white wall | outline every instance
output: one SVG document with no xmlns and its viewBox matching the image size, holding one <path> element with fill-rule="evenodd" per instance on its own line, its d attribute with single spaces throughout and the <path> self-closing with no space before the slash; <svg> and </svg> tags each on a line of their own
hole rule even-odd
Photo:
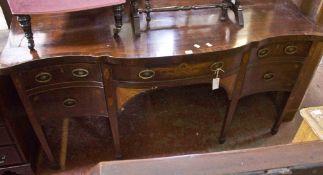
<svg viewBox="0 0 323 175">
<path fill-rule="evenodd" d="M 0 9 L 0 30 L 4 30 L 8 29 L 4 16 L 1 7 Z"/>
</svg>

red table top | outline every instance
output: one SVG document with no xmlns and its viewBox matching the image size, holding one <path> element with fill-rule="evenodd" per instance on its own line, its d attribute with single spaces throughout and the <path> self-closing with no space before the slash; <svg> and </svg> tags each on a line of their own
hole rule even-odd
<svg viewBox="0 0 323 175">
<path fill-rule="evenodd" d="M 69 12 L 85 10 L 97 8 L 122 4 L 126 2 L 126 0 L 8 0 L 8 2 L 12 12 L 12 14 L 16 15 L 20 15 L 24 14 L 26 15 L 37 14 L 58 13 Z"/>
</svg>

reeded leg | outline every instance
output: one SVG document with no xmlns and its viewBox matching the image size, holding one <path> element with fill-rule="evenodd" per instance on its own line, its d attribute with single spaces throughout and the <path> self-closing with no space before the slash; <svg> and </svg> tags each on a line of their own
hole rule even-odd
<svg viewBox="0 0 323 175">
<path fill-rule="evenodd" d="M 17 19 L 19 23 L 25 34 L 26 39 L 27 37 L 28 43 L 28 47 L 30 50 L 34 50 L 34 45 L 35 47 L 33 36 L 31 25 L 31 17 L 28 15 L 20 15 L 16 17 L 18 18 Z"/>
<path fill-rule="evenodd" d="M 121 30 L 123 23 L 122 19 L 123 17 L 123 5 L 117 5 L 113 7 L 114 12 L 115 24 L 114 34 L 117 35 Z"/>
<path fill-rule="evenodd" d="M 137 0 L 131 0 L 131 13 L 133 28 L 135 35 L 139 36 L 140 34 L 140 21 L 138 9 L 138 5 Z"/>
<path fill-rule="evenodd" d="M 148 15 L 146 17 L 146 21 L 149 22 L 151 21 L 151 18 L 149 10 L 151 9 L 151 7 L 150 0 L 145 0 L 145 6 L 148 11 L 146 15 Z"/>
</svg>

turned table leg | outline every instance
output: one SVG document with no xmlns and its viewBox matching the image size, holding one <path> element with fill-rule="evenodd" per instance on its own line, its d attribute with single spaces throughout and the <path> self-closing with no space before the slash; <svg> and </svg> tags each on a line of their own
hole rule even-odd
<svg viewBox="0 0 323 175">
<path fill-rule="evenodd" d="M 145 0 L 145 8 L 148 10 L 152 9 L 151 8 L 150 0 Z M 149 22 L 151 21 L 151 16 L 149 10 L 146 15 L 148 15 L 146 17 L 146 21 Z"/>
<path fill-rule="evenodd" d="M 134 30 L 134 34 L 138 36 L 139 34 L 140 36 L 140 21 L 138 9 L 138 4 L 137 0 L 132 0 L 130 1 L 131 3 L 131 14 L 133 29 Z"/>
<path fill-rule="evenodd" d="M 31 17 L 28 15 L 20 15 L 16 17 L 18 18 L 17 19 L 20 25 L 24 32 L 26 39 L 27 37 L 28 43 L 28 47 L 30 50 L 34 50 L 34 45 L 35 47 L 33 36 L 31 25 Z"/>
<path fill-rule="evenodd" d="M 228 8 L 230 8 L 226 5 L 226 3 L 227 5 L 226 0 L 223 0 L 223 6 L 221 8 L 221 14 L 220 19 L 221 21 L 225 21 L 228 17 Z"/>
<path fill-rule="evenodd" d="M 113 7 L 115 22 L 114 34 L 117 35 L 121 30 L 123 23 L 122 19 L 123 17 L 123 5 L 115 5 L 117 6 L 113 6 Z"/>
</svg>

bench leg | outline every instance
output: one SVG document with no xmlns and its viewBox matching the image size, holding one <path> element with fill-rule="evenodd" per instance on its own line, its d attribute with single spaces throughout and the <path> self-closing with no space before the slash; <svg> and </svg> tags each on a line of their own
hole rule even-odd
<svg viewBox="0 0 323 175">
<path fill-rule="evenodd" d="M 18 18 L 17 19 L 20 25 L 24 32 L 26 39 L 27 37 L 28 43 L 28 47 L 30 50 L 34 50 L 34 45 L 35 47 L 33 36 L 31 25 L 31 17 L 28 15 L 20 15 L 16 17 Z"/>
<path fill-rule="evenodd" d="M 117 35 L 121 30 L 123 23 L 122 19 L 123 17 L 123 7 L 124 9 L 123 5 L 115 5 L 117 6 L 113 6 L 113 7 L 115 22 L 114 34 Z"/>
</svg>

